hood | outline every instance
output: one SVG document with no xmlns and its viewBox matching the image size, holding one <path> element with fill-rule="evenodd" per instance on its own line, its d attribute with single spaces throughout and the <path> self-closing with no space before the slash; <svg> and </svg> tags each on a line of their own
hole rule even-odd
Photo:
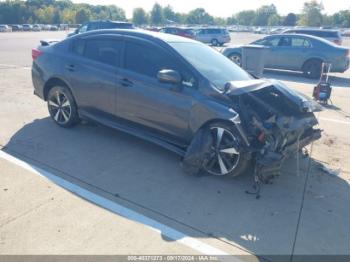
<svg viewBox="0 0 350 262">
<path fill-rule="evenodd" d="M 221 49 L 221 51 L 222 53 L 226 51 L 230 51 L 231 52 L 233 50 L 237 50 L 241 49 L 244 45 L 245 44 L 230 44 Z"/>
<path fill-rule="evenodd" d="M 298 108 L 300 112 L 312 112 L 321 111 L 322 107 L 316 102 L 307 96 L 295 90 L 290 89 L 286 85 L 281 82 L 276 80 L 260 79 L 251 79 L 253 80 L 239 81 L 231 81 L 225 84 L 225 94 L 230 97 L 237 96 L 245 94 L 250 94 L 254 96 L 254 92 L 265 89 L 278 91 L 283 97 L 287 99 L 291 102 Z"/>
</svg>

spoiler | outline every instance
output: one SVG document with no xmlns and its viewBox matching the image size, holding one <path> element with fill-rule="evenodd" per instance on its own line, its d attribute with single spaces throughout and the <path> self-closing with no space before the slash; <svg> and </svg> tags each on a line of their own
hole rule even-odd
<svg viewBox="0 0 350 262">
<path fill-rule="evenodd" d="M 60 40 L 56 39 L 46 39 L 44 40 L 40 40 L 41 47 L 42 46 L 49 46 L 55 43 L 60 42 Z"/>
</svg>

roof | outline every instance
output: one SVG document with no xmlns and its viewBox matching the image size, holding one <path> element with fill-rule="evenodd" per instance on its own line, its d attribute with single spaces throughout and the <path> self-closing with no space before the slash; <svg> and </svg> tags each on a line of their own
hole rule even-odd
<svg viewBox="0 0 350 262">
<path fill-rule="evenodd" d="M 287 29 L 285 30 L 286 32 L 291 31 L 306 31 L 321 32 L 337 32 L 340 30 L 332 29 L 318 29 L 312 28 L 314 29 L 310 28 L 312 29 L 304 28 L 297 28 L 293 29 Z"/>
<path fill-rule="evenodd" d="M 338 46 L 331 42 L 323 38 L 307 34 L 291 33 L 284 33 L 282 34 L 276 34 L 268 36 L 266 37 L 284 37 L 288 36 L 289 37 L 301 36 L 313 40 L 324 43 L 328 45 L 332 45 L 333 46 L 338 47 Z"/>
<path fill-rule="evenodd" d="M 111 23 L 126 24 L 133 24 L 130 22 L 124 21 L 120 21 L 106 20 L 94 20 L 89 22 L 107 22 Z"/>
<path fill-rule="evenodd" d="M 111 34 L 128 35 L 151 40 L 156 39 L 166 42 L 170 43 L 171 42 L 196 42 L 196 41 L 183 37 L 175 35 L 152 31 L 139 29 L 103 29 L 101 30 L 97 30 L 91 31 L 81 34 L 78 35 L 81 36 L 105 34 Z"/>
</svg>

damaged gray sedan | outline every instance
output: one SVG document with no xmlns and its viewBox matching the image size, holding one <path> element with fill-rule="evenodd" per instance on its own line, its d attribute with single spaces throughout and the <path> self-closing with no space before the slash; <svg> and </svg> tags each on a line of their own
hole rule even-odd
<svg viewBox="0 0 350 262">
<path fill-rule="evenodd" d="M 202 173 L 236 176 L 244 172 L 248 166 L 254 166 L 260 173 L 271 172 L 279 168 L 284 159 L 320 137 L 322 132 L 314 126 L 318 124 L 313 112 L 320 110 L 317 104 L 299 93 L 288 88 L 279 82 L 254 78 L 223 55 L 209 47 L 196 41 L 172 35 L 138 30 L 101 30 L 77 35 L 59 42 L 41 41 L 41 45 L 32 52 L 33 59 L 32 74 L 34 93 L 47 102 L 49 112 L 54 122 L 61 127 L 71 127 L 82 119 L 94 121 L 110 127 L 124 131 L 172 150 L 183 157 L 183 166 L 186 172 L 193 174 Z"/>
</svg>

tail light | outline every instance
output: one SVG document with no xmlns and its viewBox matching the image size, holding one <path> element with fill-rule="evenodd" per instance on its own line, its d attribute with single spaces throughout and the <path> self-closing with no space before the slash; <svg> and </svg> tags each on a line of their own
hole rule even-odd
<svg viewBox="0 0 350 262">
<path fill-rule="evenodd" d="M 43 53 L 39 50 L 34 48 L 32 50 L 32 59 L 35 60 Z"/>
</svg>

